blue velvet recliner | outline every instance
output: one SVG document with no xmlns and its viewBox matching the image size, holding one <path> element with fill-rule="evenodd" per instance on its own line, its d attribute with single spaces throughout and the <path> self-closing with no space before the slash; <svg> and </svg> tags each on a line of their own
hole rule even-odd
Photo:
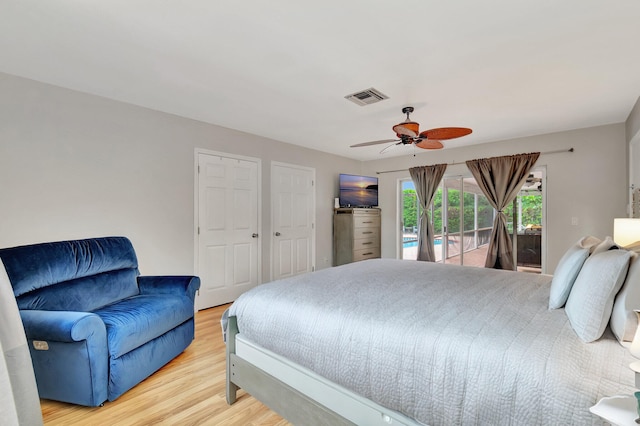
<svg viewBox="0 0 640 426">
<path fill-rule="evenodd" d="M 200 278 L 192 276 L 140 276 L 135 252 L 130 241 L 122 236 L 47 243 L 0 249 L 0 255 L 12 285 L 28 340 L 40 397 L 89 406 L 98 406 L 107 400 L 114 400 L 184 351 L 194 338 L 194 297 L 200 285 Z"/>
</svg>

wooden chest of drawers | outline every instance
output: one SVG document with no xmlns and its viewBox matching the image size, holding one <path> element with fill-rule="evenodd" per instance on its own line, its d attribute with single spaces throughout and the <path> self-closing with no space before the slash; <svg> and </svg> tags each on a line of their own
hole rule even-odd
<svg viewBox="0 0 640 426">
<path fill-rule="evenodd" d="M 377 258 L 381 257 L 380 245 L 380 209 L 374 208 L 339 208 L 334 210 L 333 243 L 333 262 L 334 266 L 372 258 Z"/>
</svg>

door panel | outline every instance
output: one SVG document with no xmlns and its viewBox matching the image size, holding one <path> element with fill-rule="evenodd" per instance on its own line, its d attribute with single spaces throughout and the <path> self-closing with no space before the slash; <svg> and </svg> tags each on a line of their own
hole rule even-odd
<svg viewBox="0 0 640 426">
<path fill-rule="evenodd" d="M 445 195 L 443 203 L 446 207 L 444 234 L 441 241 L 444 248 L 445 256 L 445 263 L 451 263 L 460 264 L 461 260 L 461 234 L 460 230 L 461 222 L 460 189 L 460 178 L 443 178 L 445 191 Z"/>
<path fill-rule="evenodd" d="M 272 204 L 273 208 L 272 215 L 272 249 L 272 279 L 277 279 L 312 271 L 314 267 L 313 263 L 315 238 L 314 232 L 315 206 L 314 170 L 298 166 L 275 163 L 272 166 Z"/>
<path fill-rule="evenodd" d="M 258 161 L 198 153 L 199 172 L 198 177 L 198 273 L 201 279 L 201 287 L 197 302 L 198 310 L 230 302 L 258 283 L 258 197 Z"/>
<path fill-rule="evenodd" d="M 311 269 L 311 265 L 309 263 L 310 256 L 309 249 L 311 244 L 308 238 L 300 238 L 296 240 L 296 274 L 298 274 L 309 271 Z"/>
</svg>

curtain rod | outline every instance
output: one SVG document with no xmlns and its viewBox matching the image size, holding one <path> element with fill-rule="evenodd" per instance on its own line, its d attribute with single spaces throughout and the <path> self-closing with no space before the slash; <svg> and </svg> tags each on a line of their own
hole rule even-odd
<svg viewBox="0 0 640 426">
<path fill-rule="evenodd" d="M 559 150 L 543 152 L 539 153 L 542 155 L 554 154 L 559 153 L 568 153 L 566 152 L 573 153 L 575 148 L 571 147 L 573 148 Z M 398 172 L 404 171 L 408 171 L 408 169 L 397 169 L 399 170 L 377 171 L 376 174 L 382 174 Z M 447 163 L 447 165 L 453 165 L 466 164 L 466 160 L 465 162 L 455 162 Z"/>
</svg>

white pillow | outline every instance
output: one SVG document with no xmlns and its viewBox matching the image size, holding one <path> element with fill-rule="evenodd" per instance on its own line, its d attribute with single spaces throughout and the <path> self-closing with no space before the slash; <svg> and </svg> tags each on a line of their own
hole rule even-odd
<svg viewBox="0 0 640 426">
<path fill-rule="evenodd" d="M 578 275 L 583 264 L 588 257 L 592 249 L 598 245 L 601 241 L 597 237 L 586 236 L 568 249 L 560 260 L 558 265 L 554 273 L 550 290 L 549 305 L 549 309 L 557 309 L 564 306 L 570 293 L 572 287 Z"/>
<path fill-rule="evenodd" d="M 610 319 L 615 296 L 620 289 L 627 274 L 631 253 L 625 250 L 610 250 L 605 252 L 592 255 L 584 264 L 572 288 L 566 304 L 565 310 L 572 327 L 580 339 L 587 343 L 600 339 Z"/>
<path fill-rule="evenodd" d="M 610 322 L 610 326 L 612 331 L 619 341 L 632 341 L 634 337 L 638 324 L 637 316 L 634 310 L 640 309 L 640 261 L 637 254 L 633 253 L 630 265 L 625 280 L 621 289 L 615 299 Z"/>
<path fill-rule="evenodd" d="M 592 255 L 604 252 L 609 250 L 614 247 L 619 248 L 610 236 L 608 236 L 596 246 L 592 249 Z"/>
</svg>

